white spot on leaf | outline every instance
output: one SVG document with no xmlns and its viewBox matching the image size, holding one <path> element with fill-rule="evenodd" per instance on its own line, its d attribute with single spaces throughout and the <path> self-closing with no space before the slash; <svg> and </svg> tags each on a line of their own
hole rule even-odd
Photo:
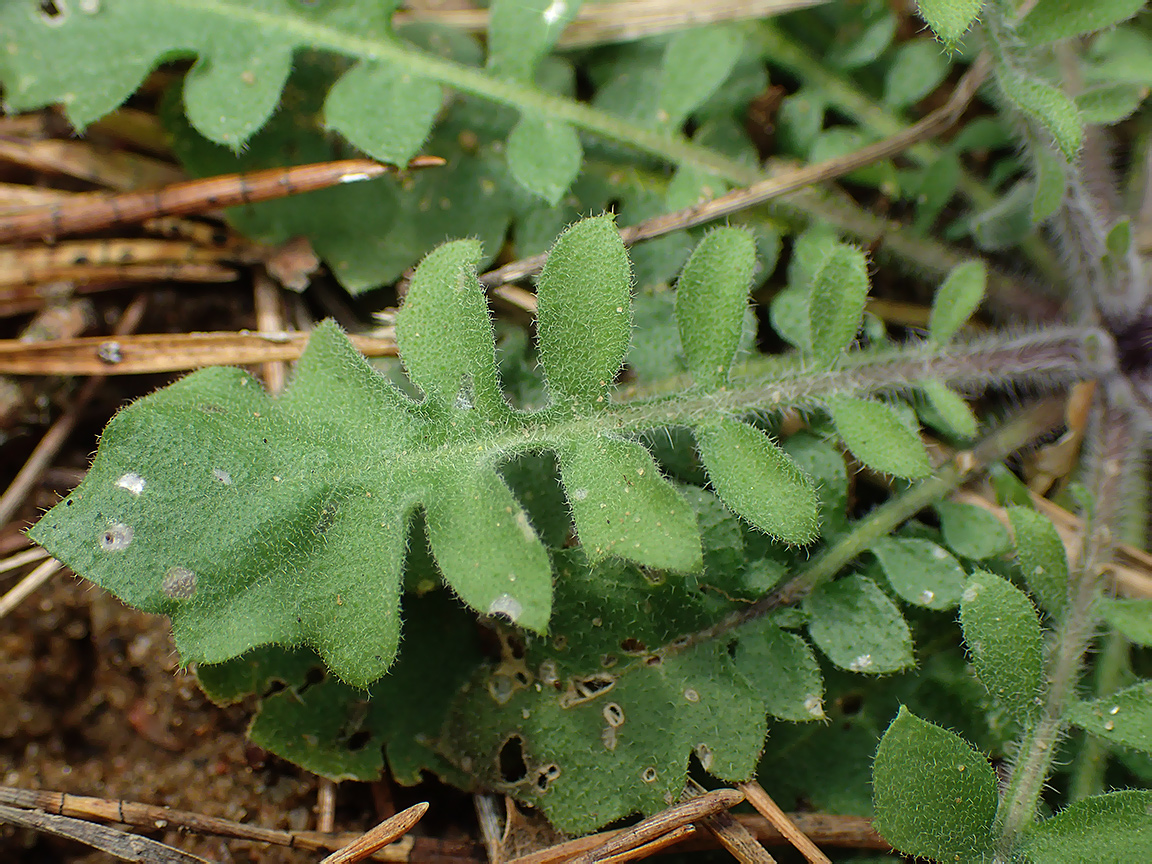
<svg viewBox="0 0 1152 864">
<path fill-rule="evenodd" d="M 517 599 L 506 593 L 504 593 L 493 599 L 488 608 L 488 615 L 493 616 L 502 616 L 507 618 L 510 622 L 515 623 L 519 618 L 523 611 L 522 605 Z"/>
<path fill-rule="evenodd" d="M 137 496 L 141 494 L 146 485 L 145 479 L 140 475 L 134 472 L 128 472 L 119 478 L 116 482 L 116 486 L 126 490 Z"/>
<path fill-rule="evenodd" d="M 589 493 L 587 489 L 581 488 L 573 491 L 572 496 L 575 501 L 582 501 L 587 498 Z"/>
<path fill-rule="evenodd" d="M 232 479 L 230 473 L 220 468 L 213 468 L 212 471 L 214 478 L 222 484 L 227 486 L 232 484 Z"/>
<path fill-rule="evenodd" d="M 98 541 L 103 551 L 120 551 L 127 548 L 131 544 L 133 537 L 133 529 L 129 526 L 119 523 L 114 523 L 99 535 Z"/>
<path fill-rule="evenodd" d="M 922 591 L 918 598 L 918 602 L 922 605 L 926 605 L 930 603 L 935 599 L 935 592 L 925 589 L 927 590 Z"/>
<path fill-rule="evenodd" d="M 824 714 L 821 697 L 814 695 L 809 695 L 804 701 L 803 706 L 806 713 L 815 718 L 822 718 Z"/>
<path fill-rule="evenodd" d="M 688 702 L 695 703 L 699 702 L 700 698 L 699 693 L 694 689 L 686 688 L 683 693 L 684 697 Z"/>
<path fill-rule="evenodd" d="M 963 602 L 970 603 L 977 599 L 984 586 L 980 583 L 973 583 L 965 589 L 962 595 Z"/>
<path fill-rule="evenodd" d="M 171 599 L 189 599 L 194 595 L 197 585 L 197 575 L 189 569 L 181 566 L 174 566 L 167 571 L 161 583 L 161 590 L 163 594 Z"/>
<path fill-rule="evenodd" d="M 870 654 L 862 654 L 853 659 L 848 667 L 851 671 L 858 672 L 862 672 L 870 669 L 873 665 L 873 660 Z"/>
</svg>

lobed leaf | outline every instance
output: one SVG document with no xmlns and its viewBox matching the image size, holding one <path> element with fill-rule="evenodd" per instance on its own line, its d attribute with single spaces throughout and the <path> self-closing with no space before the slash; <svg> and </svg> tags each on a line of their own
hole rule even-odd
<svg viewBox="0 0 1152 864">
<path fill-rule="evenodd" d="M 977 310 L 983 299 L 986 288 L 986 272 L 983 262 L 974 260 L 962 263 L 953 268 L 935 295 L 929 319 L 929 336 L 932 341 L 942 345 L 951 340 Z"/>
<path fill-rule="evenodd" d="M 553 397 L 567 397 L 579 402 L 602 402 L 620 369 L 629 344 L 631 323 L 630 264 L 612 216 L 601 216 L 580 221 L 564 231 L 553 246 L 539 279 L 537 327 L 540 357 Z"/>
<path fill-rule="evenodd" d="M 950 48 L 965 34 L 976 20 L 984 5 L 984 0 L 917 0 L 917 7 L 921 15 L 938 38 Z"/>
<path fill-rule="evenodd" d="M 1010 583 L 987 571 L 976 571 L 964 589 L 960 617 L 966 643 L 981 681 L 997 701 L 1021 724 L 1027 724 L 1035 717 L 1041 705 L 1040 697 L 1044 686 L 1043 639 L 1038 614 L 1026 595 Z"/>
<path fill-rule="evenodd" d="M 831 365 L 852 342 L 860 328 L 869 287 L 866 258 L 860 249 L 838 242 L 814 270 L 810 279 L 808 308 L 809 330 L 813 355 L 824 364 Z"/>
<path fill-rule="evenodd" d="M 318 327 L 299 363 L 295 380 L 278 400 L 266 395 L 255 380 L 236 369 L 217 368 L 200 371 L 123 409 L 109 424 L 86 480 L 31 528 L 30 536 L 76 570 L 133 606 L 171 616 L 177 645 L 185 662 L 220 662 L 262 644 L 311 644 L 341 679 L 362 686 L 380 676 L 392 662 L 399 636 L 399 591 L 408 509 L 420 490 L 402 453 L 419 448 L 424 428 L 403 397 L 374 372 L 333 324 Z"/>
<path fill-rule="evenodd" d="M 396 320 L 396 340 L 407 375 L 431 399 L 443 406 L 454 407 L 460 397 L 470 405 L 474 403 L 488 414 L 498 416 L 504 405 L 497 378 L 493 336 L 485 292 L 476 276 L 476 267 L 482 256 L 481 245 L 472 239 L 443 244 L 426 256 L 415 272 Z"/>
<path fill-rule="evenodd" d="M 804 608 L 811 616 L 807 630 L 816 646 L 838 667 L 854 672 L 868 674 L 883 674 L 907 668 L 914 663 L 911 638 L 907 625 L 896 606 L 871 580 L 859 575 L 853 575 L 818 587 L 804 601 Z"/>
<path fill-rule="evenodd" d="M 342 33 L 389 42 L 389 19 L 397 4 L 352 3 L 315 9 L 271 0 L 219 0 L 213 3 L 155 3 L 148 0 L 119 0 L 113 4 L 66 4 L 6 3 L 0 6 L 0 32 L 21 51 L 9 57 L 4 85 L 10 107 L 25 111 L 63 100 L 69 121 L 79 130 L 122 104 L 162 60 L 198 54 L 197 70 L 185 83 L 189 121 L 210 140 L 238 149 L 252 132 L 262 126 L 277 104 L 294 52 L 325 43 L 325 34 Z M 340 131 L 351 138 L 360 133 L 371 112 L 358 111 Z M 371 104 L 388 95 L 361 88 L 359 105 Z"/>
<path fill-rule="evenodd" d="M 507 156 L 510 173 L 519 183 L 551 205 L 557 204 L 579 172 L 583 157 L 583 151 L 576 130 L 566 123 L 530 113 L 525 113 L 510 134 L 507 143 Z"/>
<path fill-rule="evenodd" d="M 1015 536 L 1019 569 L 1028 587 L 1042 609 L 1050 615 L 1058 618 L 1065 607 L 1069 574 L 1067 557 L 1063 543 L 1052 522 L 1046 517 L 1029 507 L 1014 506 L 1008 508 L 1009 519 Z"/>
<path fill-rule="evenodd" d="M 870 550 L 876 557 L 888 581 L 899 596 L 907 602 L 935 610 L 951 609 L 959 603 L 967 575 L 957 560 L 944 549 L 928 540 L 916 538 L 886 537 L 873 543 Z"/>
<path fill-rule="evenodd" d="M 662 477 L 649 451 L 638 443 L 607 436 L 600 436 L 590 441 L 571 441 L 558 448 L 562 477 L 580 541 L 593 563 L 613 555 L 649 567 L 686 572 L 698 571 L 702 565 L 700 537 L 692 511 L 672 485 Z"/>
<path fill-rule="evenodd" d="M 1093 796 L 1074 802 L 1054 817 L 1044 820 L 1032 828 L 1025 839 L 1025 851 L 1031 864 L 1076 864 L 1087 861 L 1129 861 L 1152 860 L 1152 792 L 1145 790 L 1121 790 Z"/>
<path fill-rule="evenodd" d="M 931 469 L 923 443 L 904 423 L 889 405 L 876 401 L 841 396 L 829 400 L 829 413 L 836 430 L 855 457 L 871 469 L 899 477 L 916 478 L 926 476 Z"/>
<path fill-rule="evenodd" d="M 693 379 L 703 387 L 719 387 L 726 383 L 733 359 L 740 345 L 748 302 L 748 292 L 756 262 L 756 245 L 748 232 L 733 228 L 720 228 L 708 233 L 696 247 L 681 272 L 676 286 L 676 314 L 681 342 Z"/>
<path fill-rule="evenodd" d="M 873 778 L 876 828 L 898 851 L 943 862 L 980 860 L 991 851 L 992 831 L 998 800 L 996 775 L 986 758 L 958 735 L 921 719 L 902 707 L 880 742 L 873 767 Z"/>
<path fill-rule="evenodd" d="M 811 481 L 788 455 L 764 433 L 742 422 L 725 417 L 699 426 L 695 433 L 701 457 L 711 482 L 721 500 L 736 513 L 760 530 L 784 542 L 802 545 L 815 539 L 818 532 L 818 499 Z"/>
<path fill-rule="evenodd" d="M 196 671 L 201 687 L 216 704 L 233 703 L 252 693 L 259 697 L 259 707 L 247 734 L 252 742 L 306 769 L 334 780 L 351 779 L 370 782 L 380 778 L 386 756 L 389 775 L 403 785 L 415 785 L 427 771 L 459 786 L 467 786 L 470 779 L 438 753 L 428 731 L 439 728 L 455 694 L 482 658 L 473 618 L 443 591 L 424 597 L 411 597 L 406 601 L 404 650 L 388 674 L 365 690 L 352 687 L 325 673 L 322 660 L 311 650 L 266 646 L 220 665 L 201 664 Z"/>
<path fill-rule="evenodd" d="M 1114 743 L 1146 752 L 1152 752 L 1152 681 L 1143 681 L 1106 697 L 1074 705 L 1068 712 L 1065 719 L 1095 736 Z"/>
<path fill-rule="evenodd" d="M 683 580 L 612 561 L 590 568 L 576 549 L 558 552 L 556 609 L 550 639 L 529 637 L 522 655 L 505 650 L 498 661 L 479 668 L 456 699 L 440 737 L 441 749 L 455 765 L 464 767 L 482 785 L 514 796 L 541 810 L 558 830 L 581 834 L 637 811 L 648 815 L 667 807 L 665 796 L 680 793 L 692 753 L 712 775 L 732 781 L 751 776 L 764 741 L 766 704 L 747 682 L 723 642 L 712 641 L 678 650 L 661 649 L 676 636 L 714 622 L 717 611 L 704 594 Z"/>
</svg>

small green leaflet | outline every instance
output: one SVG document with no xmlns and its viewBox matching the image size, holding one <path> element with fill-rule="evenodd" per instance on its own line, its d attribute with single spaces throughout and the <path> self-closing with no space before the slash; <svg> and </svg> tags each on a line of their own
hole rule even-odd
<svg viewBox="0 0 1152 864">
<path fill-rule="evenodd" d="M 937 610 L 951 609 L 959 603 L 966 576 L 958 561 L 944 549 L 928 540 L 914 538 L 886 537 L 875 542 L 870 548 L 878 560 L 889 582 L 902 599 L 910 603 Z"/>
<path fill-rule="evenodd" d="M 566 123 L 526 112 L 512 131 L 507 142 L 508 167 L 517 181 L 551 205 L 557 204 L 579 172 L 584 152 L 575 129 Z"/>
<path fill-rule="evenodd" d="M 950 341 L 978 308 L 984 297 L 986 285 L 986 271 L 982 261 L 968 261 L 954 267 L 937 292 L 930 312 L 929 334 L 932 341 L 942 344 Z"/>
<path fill-rule="evenodd" d="M 530 82 L 540 61 L 553 47 L 568 24 L 574 19 L 582 4 L 581 0 L 496 0 L 490 6 L 488 32 L 488 68 L 499 76 Z"/>
<path fill-rule="evenodd" d="M 1152 646 L 1152 599 L 1123 599 L 1101 598 L 1100 603 L 1100 611 L 1105 621 L 1127 639 L 1139 645 Z"/>
<path fill-rule="evenodd" d="M 807 631 L 816 645 L 836 666 L 853 672 L 869 674 L 884 674 L 908 667 L 914 662 L 911 637 L 907 625 L 895 604 L 871 581 L 863 576 L 853 575 L 818 587 L 804 600 L 804 608 L 811 616 Z"/>
<path fill-rule="evenodd" d="M 869 286 L 866 259 L 860 249 L 838 242 L 815 269 L 810 279 L 808 310 L 812 352 L 816 358 L 826 365 L 831 365 L 853 341 L 860 327 Z"/>
<path fill-rule="evenodd" d="M 881 472 L 912 479 L 926 476 L 931 470 L 926 451 L 918 436 L 911 431 L 889 405 L 877 401 L 841 396 L 829 400 L 829 413 L 837 431 L 855 456 L 868 467 Z"/>
<path fill-rule="evenodd" d="M 1030 77 L 1010 67 L 1002 65 L 997 70 L 997 78 L 1005 94 L 1015 105 L 1041 123 L 1052 135 L 1065 159 L 1072 161 L 1079 151 L 1083 135 L 1083 124 L 1076 106 L 1061 90 L 1046 82 Z"/>
<path fill-rule="evenodd" d="M 985 508 L 971 504 L 943 500 L 936 505 L 944 541 L 949 548 L 958 555 L 967 558 L 982 560 L 1006 554 L 1011 550 L 1011 537 L 999 519 Z"/>
<path fill-rule="evenodd" d="M 1012 506 L 1007 509 L 1016 541 L 1018 565 L 1029 588 L 1043 610 L 1057 618 L 1065 607 L 1069 571 L 1064 545 L 1052 522 L 1044 516 L 1029 507 Z"/>
<path fill-rule="evenodd" d="M 655 109 L 655 123 L 663 128 L 676 129 L 682 125 L 690 113 L 712 95 L 728 77 L 740 56 L 743 44 L 743 36 L 737 29 L 721 26 L 681 30 L 672 37 L 667 46 L 661 66 Z"/>
<path fill-rule="evenodd" d="M 1083 35 L 1113 26 L 1134 16 L 1145 6 L 1144 0 L 1039 0 L 1017 26 L 1015 30 L 1016 36 L 1026 42 L 1037 45 Z"/>
<path fill-rule="evenodd" d="M 1028 860 L 1033 864 L 1080 864 L 1084 862 L 1129 861 L 1134 862 L 1152 860 L 1152 792 L 1144 790 L 1124 790 L 1094 796 L 1075 802 L 1055 816 L 1036 825 L 1028 834 L 1025 843 Z"/>
<path fill-rule="evenodd" d="M 538 283 L 538 314 L 537 325 L 540 356 L 554 401 L 568 397 L 577 402 L 603 402 L 621 366 L 629 344 L 632 314 L 630 263 L 611 216 L 601 216 L 576 223 L 560 235 L 551 251 Z"/>
<path fill-rule="evenodd" d="M 726 382 L 732 361 L 740 344 L 745 312 L 748 305 L 748 291 L 756 261 L 755 243 L 747 232 L 733 228 L 721 228 L 708 233 L 695 249 L 681 272 L 676 288 L 676 315 L 681 341 L 690 371 L 698 384 L 714 388 Z"/>
<path fill-rule="evenodd" d="M 998 800 L 996 775 L 985 757 L 958 735 L 920 719 L 903 707 L 882 738 L 873 767 L 875 823 L 881 834 L 901 852 L 942 862 L 980 860 L 990 849 Z"/>
<path fill-rule="evenodd" d="M 1076 704 L 1068 713 L 1067 720 L 1073 724 L 1096 736 L 1117 744 L 1152 753 L 1152 681 L 1144 681 L 1104 698 Z"/>
<path fill-rule="evenodd" d="M 963 36 L 976 20 L 984 4 L 984 0 L 916 0 L 920 14 L 929 25 L 938 38 L 950 48 Z"/>
<path fill-rule="evenodd" d="M 987 571 L 976 571 L 964 589 L 960 618 L 968 648 L 981 681 L 997 701 L 1020 723 L 1026 724 L 1034 718 L 1041 705 L 1040 698 L 1044 684 L 1043 639 L 1038 615 L 1028 598 L 1010 583 Z"/>
</svg>

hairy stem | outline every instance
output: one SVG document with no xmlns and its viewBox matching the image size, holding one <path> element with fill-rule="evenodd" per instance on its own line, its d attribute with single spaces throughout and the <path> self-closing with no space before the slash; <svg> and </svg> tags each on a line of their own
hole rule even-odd
<svg viewBox="0 0 1152 864">
<path fill-rule="evenodd" d="M 1085 534 L 1079 561 L 1070 579 L 1067 604 L 1047 665 L 1048 690 L 1038 718 L 1025 733 L 998 815 L 999 852 L 1008 861 L 1035 817 L 1042 788 L 1050 772 L 1057 742 L 1067 726 L 1064 717 L 1075 697 L 1075 688 L 1085 653 L 1093 637 L 1097 619 L 1095 604 L 1102 570 L 1111 558 L 1126 466 L 1133 452 L 1133 440 L 1128 418 L 1115 410 L 1105 410 L 1100 420 L 1101 449 L 1092 465 L 1091 483 L 1092 509 L 1086 516 Z"/>
<path fill-rule="evenodd" d="M 641 432 L 655 425 L 690 425 L 697 416 L 722 412 L 734 414 L 788 408 L 817 408 L 836 394 L 868 395 L 909 390 L 919 381 L 938 380 L 964 388 L 1029 383 L 1051 386 L 1096 377 L 1115 369 L 1110 337 L 1098 329 L 1070 327 L 1012 336 L 991 335 L 948 346 L 930 344 L 859 350 L 842 355 L 837 369 L 829 370 L 795 358 L 766 358 L 744 365 L 726 388 L 706 393 L 677 393 L 689 385 L 684 379 L 670 379 L 649 389 L 625 391 L 622 402 L 610 412 L 622 432 Z"/>
<path fill-rule="evenodd" d="M 952 461 L 938 468 L 934 476 L 923 481 L 877 508 L 857 523 L 852 531 L 820 554 L 810 565 L 780 588 L 769 593 L 751 605 L 732 614 L 711 627 L 692 636 L 687 644 L 695 644 L 719 637 L 778 608 L 798 601 L 819 585 L 829 581 L 843 568 L 880 538 L 886 536 L 921 510 L 942 499 L 980 471 L 1001 460 L 1062 422 L 1063 410 L 1062 400 L 1050 399 L 1027 409 L 987 437 L 971 450 L 958 453 Z"/>
</svg>

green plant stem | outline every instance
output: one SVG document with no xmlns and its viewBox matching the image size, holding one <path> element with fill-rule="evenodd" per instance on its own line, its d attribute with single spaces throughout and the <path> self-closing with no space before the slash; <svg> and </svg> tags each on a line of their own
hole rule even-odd
<svg viewBox="0 0 1152 864">
<path fill-rule="evenodd" d="M 1080 800 L 1104 792 L 1104 775 L 1108 765 L 1111 748 L 1100 739 L 1087 734 L 1072 770 L 1069 794 L 1070 801 Z M 1128 641 L 1117 632 L 1112 632 L 1105 639 L 1095 664 L 1095 694 L 1102 699 L 1120 688 L 1128 657 Z"/>
<path fill-rule="evenodd" d="M 941 500 L 977 473 L 998 462 L 1063 421 L 1063 402 L 1058 399 L 1048 399 L 1022 412 L 987 437 L 971 450 L 959 453 L 949 462 L 937 469 L 934 476 L 921 482 L 877 508 L 856 523 L 854 529 L 823 552 L 806 568 L 783 586 L 765 595 L 753 604 L 732 614 L 715 625 L 690 637 L 688 644 L 695 644 L 719 637 L 780 607 L 797 602 L 816 587 L 831 580 L 842 569 L 879 539 L 885 536 L 926 507 Z"/>
<path fill-rule="evenodd" d="M 813 56 L 800 44 L 790 37 L 774 22 L 763 21 L 756 24 L 755 35 L 765 59 L 792 72 L 826 96 L 833 107 L 879 137 L 892 136 L 906 127 L 905 122 L 892 111 L 876 103 L 848 78 L 832 71 L 826 62 Z M 1023 240 L 1019 248 L 1045 278 L 1060 285 L 1065 279 L 1062 269 L 1049 248 L 1034 234 Z M 997 201 L 997 195 L 966 170 L 961 170 L 959 188 L 976 209 L 986 209 Z M 945 152 L 933 142 L 924 141 L 910 147 L 905 153 L 921 166 L 934 164 Z"/>
<path fill-rule="evenodd" d="M 1084 541 L 1080 559 L 1070 580 L 1067 607 L 1057 632 L 1047 669 L 1048 690 L 1037 720 L 1025 732 L 998 816 L 999 851 L 1004 860 L 1009 860 L 1034 819 L 1043 786 L 1049 775 L 1057 744 L 1066 727 L 1064 716 L 1075 698 L 1075 688 L 1085 653 L 1092 640 L 1097 620 L 1095 605 L 1099 590 L 1100 574 L 1111 557 L 1125 470 L 1132 460 L 1133 442 L 1128 418 L 1115 410 L 1106 410 L 1100 420 L 1101 449 L 1092 466 L 1090 490 L 1094 507 L 1086 519 Z"/>
</svg>

